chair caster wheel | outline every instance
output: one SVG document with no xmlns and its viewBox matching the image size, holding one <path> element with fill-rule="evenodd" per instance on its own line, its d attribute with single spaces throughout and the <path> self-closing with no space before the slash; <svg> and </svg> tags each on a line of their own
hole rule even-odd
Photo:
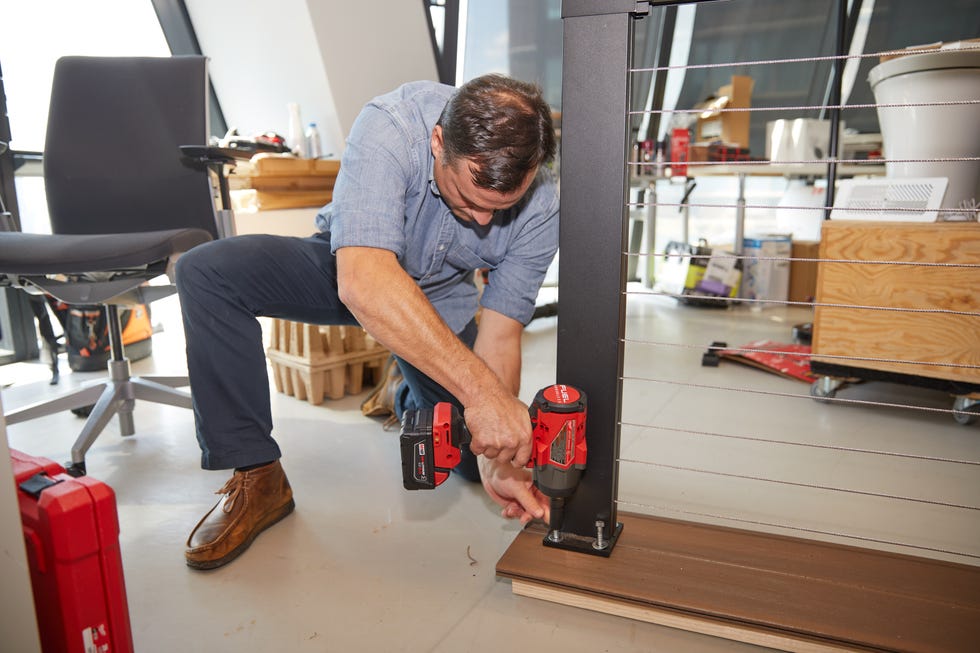
<svg viewBox="0 0 980 653">
<path fill-rule="evenodd" d="M 838 389 L 844 382 L 828 376 L 822 376 L 812 383 L 810 387 L 810 395 L 817 401 L 823 403 L 829 403 L 836 395 Z"/>
<path fill-rule="evenodd" d="M 968 397 L 955 397 L 953 408 L 953 417 L 957 424 L 964 425 L 969 425 L 975 422 L 980 416 L 980 400 L 975 400 Z"/>
<path fill-rule="evenodd" d="M 86 406 L 72 409 L 71 408 L 71 412 L 75 415 L 81 417 L 86 418 L 90 415 L 96 405 L 94 404 Z"/>
<path fill-rule="evenodd" d="M 66 473 L 73 477 L 80 477 L 86 475 L 86 463 L 84 461 L 76 463 L 70 462 L 64 464 Z"/>
</svg>

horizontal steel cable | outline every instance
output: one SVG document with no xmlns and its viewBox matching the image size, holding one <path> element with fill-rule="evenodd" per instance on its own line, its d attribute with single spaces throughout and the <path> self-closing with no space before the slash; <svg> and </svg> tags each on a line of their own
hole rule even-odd
<svg viewBox="0 0 980 653">
<path fill-rule="evenodd" d="M 667 431 L 689 435 L 702 436 L 770 444 L 775 444 L 841 452 L 854 453 L 920 460 L 935 462 L 980 466 L 980 460 L 966 460 L 917 454 L 850 447 L 838 445 L 830 445 L 805 442 L 798 442 L 775 439 L 695 430 L 622 421 L 620 426 Z"/>
<path fill-rule="evenodd" d="M 968 157 L 951 157 L 917 158 L 913 159 L 901 158 L 851 159 L 833 158 L 780 161 L 763 160 L 715 161 L 693 161 L 675 162 L 666 160 L 660 163 L 666 166 L 676 163 L 689 167 L 732 166 L 755 166 L 775 164 L 780 165 L 821 165 L 833 163 L 840 164 L 849 164 L 874 168 L 886 163 L 934 163 L 957 162 L 972 162 L 980 160 L 980 157 L 972 156 Z M 657 161 L 627 161 L 628 166 L 638 167 L 656 165 Z"/>
<path fill-rule="evenodd" d="M 671 203 L 663 202 L 630 202 L 626 206 L 638 207 L 655 206 L 664 207 L 726 209 L 735 209 L 739 208 L 752 209 L 767 209 L 819 211 L 834 210 L 835 208 L 849 212 L 857 212 L 878 213 L 882 212 L 893 213 L 910 213 L 917 214 L 926 212 L 945 213 L 961 213 L 965 211 L 978 210 L 974 208 L 917 208 L 895 207 L 844 207 L 822 206 L 801 206 L 763 205 L 747 204 L 742 205 L 734 204 Z"/>
<path fill-rule="evenodd" d="M 764 521 L 720 515 L 709 513 L 647 504 L 621 499 L 616 499 L 616 505 L 627 505 L 655 511 L 668 512 L 728 521 L 759 526 L 765 526 L 785 529 L 799 532 L 831 536 L 861 541 L 902 547 L 951 555 L 980 559 L 980 555 L 953 550 L 912 544 L 852 534 Z"/>
<path fill-rule="evenodd" d="M 800 394 L 751 389 L 736 387 L 692 383 L 673 380 L 623 375 L 619 380 L 626 381 L 634 381 L 658 383 L 701 389 L 738 392 L 758 395 L 801 399 L 814 400 L 809 394 L 805 395 Z M 820 401 L 828 403 L 834 403 L 907 409 L 934 413 L 955 414 L 963 411 L 923 406 L 834 397 L 821 397 Z"/>
<path fill-rule="evenodd" d="M 888 358 L 853 356 L 804 352 L 791 352 L 779 350 L 769 350 L 762 348 L 751 348 L 720 346 L 711 346 L 643 340 L 632 338 L 621 338 L 620 342 L 663 347 L 686 348 L 701 351 L 723 351 L 741 353 L 757 353 L 809 359 L 815 356 L 824 359 L 835 359 L 853 361 L 892 363 L 963 369 L 980 369 L 980 365 L 949 362 L 922 361 Z"/>
<path fill-rule="evenodd" d="M 811 105 L 764 107 L 729 107 L 713 109 L 655 109 L 633 110 L 627 112 L 627 116 L 657 114 L 700 114 L 708 112 L 712 115 L 724 113 L 768 112 L 792 111 L 796 112 L 805 111 L 861 109 L 939 107 L 980 105 L 980 99 L 975 100 L 954 100 L 908 103 L 874 103 Z"/>
<path fill-rule="evenodd" d="M 920 48 L 922 49 L 892 50 L 881 52 L 840 55 L 821 55 L 809 57 L 755 60 L 725 63 L 693 64 L 674 65 L 651 67 L 640 67 L 630 68 L 628 72 L 632 73 L 641 72 L 653 72 L 675 70 L 702 69 L 758 65 L 762 65 L 821 62 L 851 59 L 878 58 L 884 56 L 890 56 L 894 57 L 943 51 L 948 52 L 974 51 L 980 49 L 980 46 L 967 46 L 961 48 L 941 50 Z"/>
<path fill-rule="evenodd" d="M 649 291 L 624 291 L 625 295 L 643 296 L 665 296 L 679 299 L 684 298 L 688 299 L 692 298 L 705 299 L 721 303 L 735 303 L 822 307 L 839 308 L 920 314 L 933 314 L 956 315 L 972 317 L 980 317 L 980 311 L 959 311 L 948 309 L 909 308 L 869 305 L 833 303 L 829 302 L 807 302 L 787 300 L 776 300 L 753 298 L 747 298 L 712 296 L 697 296 L 651 290 Z"/>
<path fill-rule="evenodd" d="M 767 477 L 733 473 L 707 469 L 620 457 L 616 461 L 623 463 L 640 464 L 678 471 L 690 472 L 728 478 L 734 478 L 804 488 L 882 498 L 968 510 L 980 511 L 980 507 L 968 504 L 961 504 L 929 499 L 864 490 L 777 479 Z"/>
<path fill-rule="evenodd" d="M 771 523 L 763 521 L 744 519 L 700 512 L 653 506 L 630 501 L 618 500 L 619 505 L 633 505 L 648 509 L 661 510 L 716 519 L 781 528 L 802 532 L 826 535 L 882 544 L 980 559 L 979 555 L 933 547 L 913 545 L 906 543 L 836 532 Z M 649 72 L 678 69 L 714 68 L 720 67 L 802 62 L 831 61 L 840 59 L 876 57 L 886 54 L 902 55 L 915 53 L 907 51 L 890 51 L 883 53 L 876 53 L 774 60 L 767 60 L 697 65 L 665 66 L 650 68 L 633 68 L 628 72 Z M 916 106 L 949 106 L 967 104 L 980 104 L 979 101 L 944 102 L 913 104 L 876 104 L 830 105 L 810 107 L 738 108 L 719 109 L 716 113 L 754 111 L 794 111 L 826 108 L 827 109 L 911 107 Z M 894 455 L 902 457 L 919 458 L 941 462 L 951 462 L 974 465 L 980 464 L 975 461 L 961 461 L 908 454 L 898 454 L 824 445 L 812 445 L 754 438 L 743 436 L 726 436 L 719 434 L 697 433 L 701 435 L 712 435 L 793 445 L 842 450 L 882 455 Z M 811 399 L 809 396 L 759 391 L 751 391 L 738 388 L 727 388 L 634 377 L 620 377 L 624 380 L 628 379 L 666 383 L 695 387 L 742 391 L 781 396 L 792 396 Z M 829 164 L 834 163 L 879 164 L 889 162 L 881 159 L 872 161 L 861 159 L 824 159 L 816 161 L 779 162 L 783 163 L 806 163 Z M 725 165 L 729 166 L 750 165 L 760 165 L 761 161 L 719 162 L 686 162 L 690 166 L 706 166 Z M 980 161 L 980 157 L 960 157 L 947 159 L 894 160 L 890 162 L 917 163 L 955 161 Z M 656 113 L 702 113 L 705 109 L 691 109 L 687 110 L 665 110 L 631 111 L 628 115 L 638 115 Z M 952 267 L 980 267 L 980 264 L 924 264 L 912 262 L 897 262 L 887 261 L 887 264 Z M 910 407 L 904 405 L 842 399 L 837 401 L 844 403 L 870 404 L 906 408 Z M 804 207 L 748 206 L 744 208 L 796 208 L 804 210 L 825 210 L 831 207 Z M 875 496 L 904 500 L 921 501 L 927 503 L 936 503 L 932 501 L 873 493 L 869 493 Z M 635 206 L 685 206 L 681 204 L 636 203 Z M 731 476 L 763 481 L 782 482 L 778 480 L 736 475 Z M 961 213 L 966 209 L 942 209 L 936 212 Z M 687 206 L 711 206 L 719 208 L 737 208 L 736 206 L 716 205 L 697 205 L 687 204 Z M 813 261 L 816 259 L 790 259 L 771 256 L 769 260 L 800 260 Z M 649 166 L 654 162 L 629 162 L 634 166 Z M 846 492 L 849 490 L 838 488 L 825 488 L 821 486 L 808 486 L 820 489 L 826 489 Z M 954 504 L 940 504 L 955 507 L 960 507 L 976 510 L 980 508 L 972 506 L 958 506 Z M 954 412 L 940 409 L 917 407 L 923 410 L 942 412 Z M 698 472 L 728 474 L 688 468 L 678 468 Z M 884 212 L 902 212 L 891 209 L 863 209 Z M 768 260 L 762 257 L 733 257 L 759 260 Z M 852 261 L 852 263 L 867 264 L 876 263 L 869 261 Z M 885 310 L 889 307 L 854 307 Z M 793 304 L 812 306 L 810 302 L 794 302 Z M 904 209 L 909 212 L 922 213 L 921 209 Z M 947 312 L 921 309 L 915 312 Z M 957 364 L 949 364 L 956 367 L 974 367 Z M 678 254 L 677 256 L 687 258 L 690 254 Z M 658 293 L 667 296 L 680 297 L 667 293 Z M 644 462 L 624 459 L 623 462 Z M 640 253 L 636 254 L 624 253 L 628 255 L 651 255 Z M 657 294 L 655 293 L 630 293 L 625 294 Z M 862 360 L 888 360 L 867 358 Z M 789 304 L 791 302 L 770 302 Z M 667 344 L 665 343 L 643 343 L 647 344 Z M 964 313 L 968 315 L 980 315 L 972 313 Z M 648 428 L 666 428 L 652 426 Z M 979 48 L 962 48 L 966 50 Z M 866 492 L 857 491 L 862 494 Z"/>
<path fill-rule="evenodd" d="M 727 252 L 711 253 L 711 257 L 721 260 L 726 259 L 761 261 L 777 261 L 850 264 L 861 265 L 887 265 L 925 267 L 964 268 L 980 268 L 980 263 L 921 262 L 917 261 L 899 261 L 867 259 L 862 260 L 829 258 L 765 256 L 738 254 Z M 624 251 L 620 254 L 627 256 L 653 256 L 659 258 L 705 258 L 709 256 L 680 252 L 634 252 Z"/>
</svg>

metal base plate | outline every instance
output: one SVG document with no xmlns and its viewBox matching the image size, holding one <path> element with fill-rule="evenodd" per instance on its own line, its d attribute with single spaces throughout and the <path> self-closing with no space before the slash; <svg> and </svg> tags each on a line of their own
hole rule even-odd
<svg viewBox="0 0 980 653">
<path fill-rule="evenodd" d="M 623 527 L 623 523 L 617 523 L 615 528 L 612 533 L 610 538 L 604 541 L 605 546 L 600 549 L 595 546 L 596 538 L 588 537 L 563 532 L 561 541 L 552 541 L 547 533 L 542 540 L 543 545 L 547 547 L 563 549 L 603 557 L 609 557 L 622 531 Z"/>
</svg>

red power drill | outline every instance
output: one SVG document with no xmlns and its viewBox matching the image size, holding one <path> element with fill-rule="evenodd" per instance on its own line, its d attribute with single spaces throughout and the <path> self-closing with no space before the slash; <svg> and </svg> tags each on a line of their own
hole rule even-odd
<svg viewBox="0 0 980 653">
<path fill-rule="evenodd" d="M 585 393 L 571 386 L 556 384 L 540 390 L 529 407 L 532 430 L 532 454 L 527 466 L 533 467 L 533 480 L 538 489 L 551 500 L 551 517 L 549 527 L 552 538 L 558 538 L 563 517 L 564 500 L 574 492 L 586 463 L 586 424 L 587 403 Z M 404 487 L 409 490 L 432 489 L 444 482 L 461 459 L 460 446 L 471 441 L 471 436 L 457 408 L 448 402 L 439 402 L 431 409 L 405 411 L 403 416 L 400 437 L 401 455 Z"/>
</svg>

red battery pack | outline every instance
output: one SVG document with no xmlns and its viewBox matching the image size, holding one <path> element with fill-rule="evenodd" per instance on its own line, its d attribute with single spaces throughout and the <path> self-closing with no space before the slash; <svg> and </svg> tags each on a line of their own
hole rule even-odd
<svg viewBox="0 0 980 653">
<path fill-rule="evenodd" d="M 16 484 L 42 648 L 45 653 L 132 653 L 133 645 L 119 544 L 119 526 L 114 493 L 105 483 L 89 477 L 71 477 L 54 461 L 11 450 L 11 461 Z"/>
</svg>

